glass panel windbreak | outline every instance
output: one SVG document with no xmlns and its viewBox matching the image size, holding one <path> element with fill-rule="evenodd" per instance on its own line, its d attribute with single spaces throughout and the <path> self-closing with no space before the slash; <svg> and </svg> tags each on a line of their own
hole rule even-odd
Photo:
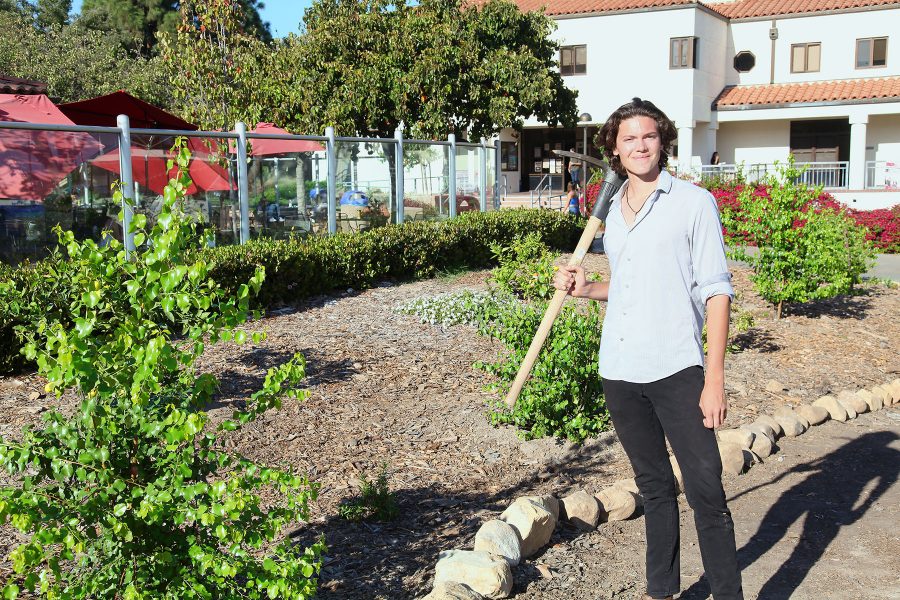
<svg viewBox="0 0 900 600">
<path fill-rule="evenodd" d="M 480 211 L 480 159 L 477 147 L 461 146 L 457 144 L 456 151 L 456 210 L 457 214 L 473 210 Z"/>
<path fill-rule="evenodd" d="M 485 149 L 486 157 L 486 170 L 487 210 L 495 210 L 499 209 L 500 200 L 497 194 L 496 183 L 496 169 L 497 159 L 496 150 L 493 146 Z"/>
<path fill-rule="evenodd" d="M 296 238 L 327 232 L 327 162 L 324 144 L 306 140 L 259 140 L 255 142 L 251 137 L 249 144 L 251 154 L 248 165 L 248 183 L 251 218 L 251 236 L 278 239 Z M 292 148 L 299 150 L 291 152 L 276 152 Z M 274 141 L 277 145 L 268 143 Z"/>
<path fill-rule="evenodd" d="M 240 240 L 240 219 L 233 146 L 224 138 L 184 137 L 184 142 L 191 155 L 187 173 L 191 181 L 184 198 L 184 210 L 203 224 L 204 229 L 213 229 L 215 244 L 238 244 Z M 132 134 L 131 161 L 134 184 L 135 212 L 145 215 L 149 226 L 153 225 L 162 207 L 164 190 L 169 181 L 177 175 L 177 166 L 168 169 L 168 162 L 174 159 L 174 148 L 176 137 L 170 136 L 137 134 Z"/>
<path fill-rule="evenodd" d="M 404 220 L 408 221 L 441 219 L 449 216 L 448 194 L 449 190 L 449 164 L 448 159 L 449 147 L 435 144 L 420 144 L 406 143 L 404 147 Z"/>
<path fill-rule="evenodd" d="M 336 197 L 338 216 L 337 226 L 339 232 L 352 233 L 397 222 L 395 177 L 395 166 L 396 146 L 394 142 L 343 142 L 339 141 L 335 143 L 336 157 Z"/>
<path fill-rule="evenodd" d="M 58 244 L 53 228 L 58 225 L 64 230 L 73 231 L 78 240 L 92 239 L 98 242 L 115 237 L 122 240 L 122 230 L 117 218 L 120 206 L 112 202 L 112 183 L 119 179 L 118 135 L 47 131 L 12 130 L 0 128 L 0 262 L 17 264 L 25 260 L 35 261 L 46 257 Z M 115 157 L 114 165 L 105 160 L 109 154 Z"/>
</svg>

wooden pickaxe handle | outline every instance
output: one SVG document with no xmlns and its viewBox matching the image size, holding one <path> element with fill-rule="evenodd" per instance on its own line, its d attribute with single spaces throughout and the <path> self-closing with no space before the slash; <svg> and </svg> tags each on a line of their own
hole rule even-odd
<svg viewBox="0 0 900 600">
<path fill-rule="evenodd" d="M 528 378 L 554 322 L 558 316 L 568 294 L 567 290 L 557 290 L 551 300 L 547 308 L 537 331 L 522 362 L 505 400 L 508 407 L 512 409 L 522 389 Z M 592 214 L 568 263 L 571 267 L 581 265 L 589 249 L 608 214 L 612 197 L 624 182 L 615 172 L 609 169 L 606 174 Z"/>
</svg>

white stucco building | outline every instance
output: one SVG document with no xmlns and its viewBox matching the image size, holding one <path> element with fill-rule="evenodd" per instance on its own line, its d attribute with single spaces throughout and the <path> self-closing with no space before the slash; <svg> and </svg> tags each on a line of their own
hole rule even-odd
<svg viewBox="0 0 900 600">
<path fill-rule="evenodd" d="M 585 126 L 590 141 L 607 115 L 634 96 L 653 101 L 673 119 L 679 131 L 675 161 L 679 170 L 699 172 L 717 150 L 722 163 L 760 170 L 793 154 L 798 162 L 811 163 L 811 173 L 840 199 L 860 209 L 900 204 L 900 171 L 900 10 L 900 2 L 884 0 L 514 0 L 523 11 L 542 9 L 557 22 L 561 69 L 566 85 L 578 92 L 578 113 L 591 115 L 584 127 L 554 129 L 533 120 L 522 130 L 501 131 L 503 173 L 509 192 L 532 190 L 548 174 L 558 173 L 554 188 L 564 183 L 565 164 L 555 159 L 551 150 L 581 148 Z"/>
</svg>

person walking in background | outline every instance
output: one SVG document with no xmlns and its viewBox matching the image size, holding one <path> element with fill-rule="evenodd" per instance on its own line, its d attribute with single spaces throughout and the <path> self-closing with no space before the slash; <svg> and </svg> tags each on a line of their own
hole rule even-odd
<svg viewBox="0 0 900 600">
<path fill-rule="evenodd" d="M 573 183 L 569 182 L 567 185 L 567 210 L 569 214 L 581 215 L 579 195 Z"/>
<path fill-rule="evenodd" d="M 606 403 L 613 425 L 632 466 L 645 506 L 647 599 L 671 599 L 680 589 L 680 535 L 676 483 L 666 446 L 667 438 L 683 474 L 686 497 L 693 511 L 704 568 L 715 600 L 744 600 L 733 525 L 721 480 L 722 467 L 714 430 L 723 424 L 728 410 L 724 390 L 724 358 L 733 290 L 727 267 L 720 222 L 714 197 L 707 191 L 670 175 L 665 169 L 668 159 L 666 151 L 678 135 L 673 122 L 652 103 L 637 98 L 613 112 L 599 133 L 610 166 L 627 181 L 613 198 L 603 240 L 612 273 L 608 282 L 590 282 L 581 266 L 561 266 L 554 277 L 554 286 L 575 296 L 608 302 L 598 356 Z M 707 327 L 707 356 L 701 339 L 704 321 Z"/>
<path fill-rule="evenodd" d="M 582 178 L 582 161 L 574 158 L 570 158 L 569 163 L 568 170 L 571 182 L 576 190 L 580 190 L 582 186 L 581 176 Z M 574 147 L 570 152 L 575 152 Z"/>
</svg>

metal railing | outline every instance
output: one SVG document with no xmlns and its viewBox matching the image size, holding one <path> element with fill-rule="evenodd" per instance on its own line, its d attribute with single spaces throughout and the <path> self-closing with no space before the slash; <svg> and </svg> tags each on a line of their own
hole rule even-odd
<svg viewBox="0 0 900 600">
<path fill-rule="evenodd" d="M 891 161 L 866 161 L 866 168 L 865 189 L 882 189 L 893 190 L 900 189 L 900 165 Z"/>
<path fill-rule="evenodd" d="M 132 162 L 149 153 L 132 139 L 153 139 L 159 145 L 153 150 L 164 156 L 174 138 L 203 139 L 209 144 L 224 147 L 217 158 L 223 181 L 216 193 L 196 185 L 198 204 L 207 203 L 205 216 L 225 238 L 242 244 L 265 232 L 271 221 L 280 226 L 285 220 L 284 216 L 267 218 L 268 196 L 273 196 L 277 210 L 287 184 L 295 185 L 296 207 L 292 201 L 284 208 L 291 218 L 304 224 L 300 233 L 336 233 L 338 229 L 337 143 L 350 142 L 392 146 L 394 169 L 378 179 L 391 188 L 389 221 L 404 223 L 404 181 L 410 181 L 410 191 L 421 196 L 430 189 L 434 207 L 424 206 L 431 218 L 455 217 L 461 201 L 461 209 L 491 210 L 501 189 L 500 170 L 492 167 L 496 157 L 496 142 L 458 142 L 452 134 L 445 140 L 406 140 L 399 128 L 393 138 L 338 137 L 330 126 L 322 136 L 251 133 L 239 122 L 233 132 L 156 129 L 132 129 L 126 116 L 119 116 L 116 127 L 24 123 L 0 121 L 0 141 L 15 136 L 15 131 L 30 132 L 29 136 L 45 136 L 50 153 L 54 152 L 54 134 L 83 134 L 97 153 L 80 160 L 74 159 L 62 180 L 55 179 L 46 195 L 6 193 L 0 200 L 0 260 L 17 260 L 23 256 L 39 257 L 41 244 L 51 245 L 49 232 L 52 219 L 41 216 L 48 201 L 69 207 L 71 223 L 87 209 L 98 213 L 91 218 L 99 223 L 119 209 L 110 207 L 112 193 L 99 194 L 102 205 L 97 208 L 94 173 L 102 170 L 94 164 L 99 153 L 115 148 L 118 153 L 115 169 L 109 159 L 102 180 L 117 179 L 122 183 L 124 220 L 116 227 L 127 233 L 133 209 L 145 210 L 154 203 L 155 195 L 141 179 L 145 173 L 132 173 Z M 424 144 L 443 148 L 439 155 L 441 176 L 426 178 L 408 177 L 403 160 L 404 144 Z M 302 152 L 292 158 L 248 155 L 248 143 L 254 140 L 279 140 L 312 141 L 322 144 L 324 150 Z M 269 179 L 274 182 L 274 194 L 258 193 L 267 183 L 259 180 L 261 170 L 249 174 L 248 167 L 254 160 L 267 167 Z M 314 160 L 317 170 L 322 162 L 325 168 L 315 178 L 314 193 L 304 188 L 311 183 L 299 166 Z M 463 171 L 457 179 L 457 149 L 470 149 Z M 127 250 L 133 251 L 133 235 L 119 234 Z M 33 165 L 21 172 L 24 181 L 35 175 Z M 307 207 L 313 193 L 323 210 L 315 211 L 316 206 Z M 40 164 L 40 157 L 31 156 L 21 164 Z M 27 157 L 30 147 L 27 143 L 15 150 Z M 100 238 L 98 225 L 91 232 L 78 234 Z M 249 182 L 254 177 L 256 194 L 251 199 Z M 323 194 L 319 196 L 321 175 L 325 175 Z M 209 207 L 213 196 L 219 204 L 217 209 Z M 0 153 L 0 160 L 9 168 L 11 163 Z M 469 174 L 475 175 L 477 183 L 469 184 Z M 462 201 L 456 192 L 459 188 L 464 192 Z M 27 245 L 34 251 L 18 252 Z M 42 234 L 33 234 L 35 228 L 42 228 Z M 289 180 L 291 171 L 295 177 L 294 183 Z M 221 225 L 230 218 L 229 227 Z"/>
<path fill-rule="evenodd" d="M 543 207 L 543 197 L 545 192 L 547 193 L 548 199 L 551 191 L 552 175 L 548 173 L 543 176 L 535 187 L 531 191 L 530 198 L 531 208 L 535 208 L 535 200 L 537 200 L 537 207 Z"/>
<path fill-rule="evenodd" d="M 795 167 L 803 171 L 797 180 L 810 186 L 821 186 L 828 189 L 846 189 L 849 185 L 849 161 L 835 161 L 831 162 L 817 162 L 795 163 Z M 754 163 L 743 165 L 730 164 L 704 165 L 699 169 L 701 178 L 718 177 L 730 181 L 740 177 L 751 183 L 760 181 L 777 172 L 778 163 Z"/>
</svg>

